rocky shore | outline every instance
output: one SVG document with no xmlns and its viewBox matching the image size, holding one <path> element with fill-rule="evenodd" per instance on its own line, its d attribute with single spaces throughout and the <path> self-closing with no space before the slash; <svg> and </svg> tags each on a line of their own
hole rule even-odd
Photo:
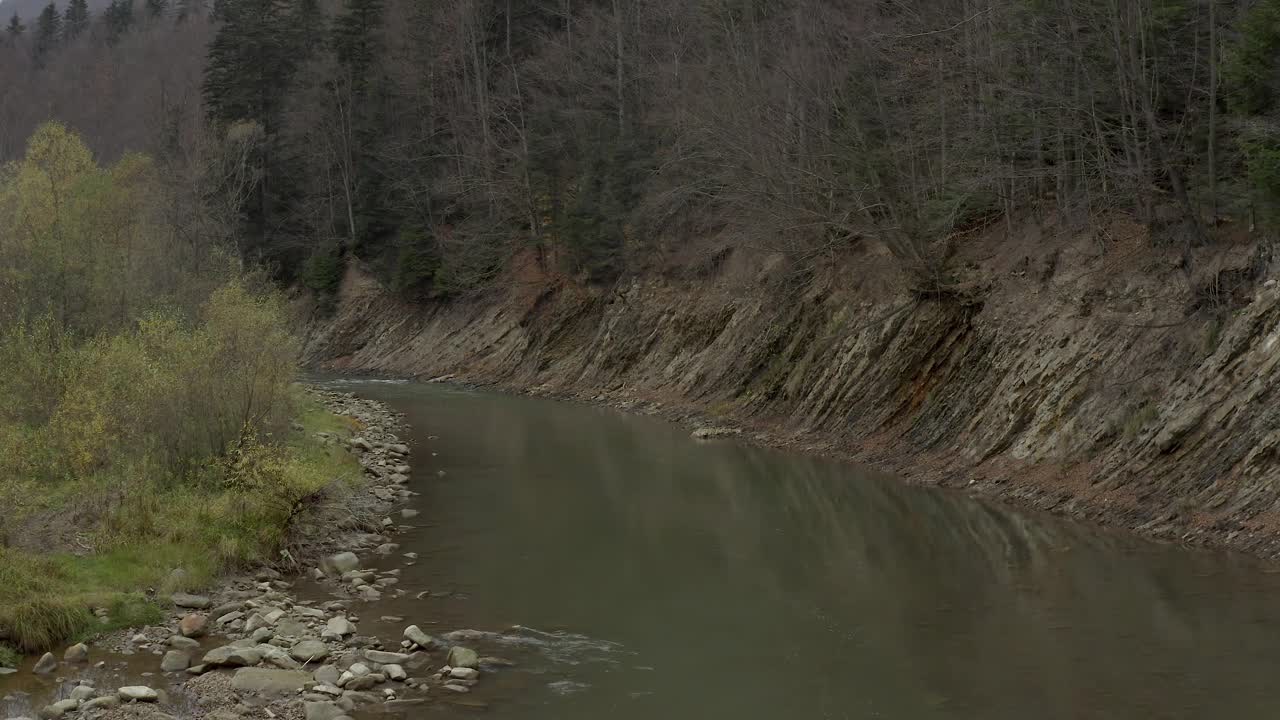
<svg viewBox="0 0 1280 720">
<path fill-rule="evenodd" d="M 395 537 L 414 528 L 404 523 L 417 512 L 399 506 L 414 495 L 410 448 L 395 433 L 402 427 L 399 417 L 384 405 L 346 393 L 311 390 L 329 411 L 355 419 L 358 428 L 348 438 L 321 432 L 323 443 L 340 445 L 357 456 L 364 469 L 364 488 L 310 526 L 335 528 L 322 536 L 298 538 L 286 567 L 263 567 L 247 575 L 227 579 L 217 591 L 205 594 L 174 593 L 168 600 L 172 607 L 167 624 L 135 629 L 91 645 L 74 645 L 58 656 L 47 652 L 31 671 L 57 680 L 55 698 L 37 712 L 40 718 L 82 718 L 94 720 L 183 718 L 304 720 L 342 720 L 362 706 L 381 706 L 383 711 L 408 711 L 441 695 L 455 696 L 470 693 L 484 675 L 511 664 L 500 658 L 483 656 L 460 642 L 475 635 L 464 630 L 435 638 L 408 620 L 383 616 L 379 619 L 404 621 L 400 637 L 382 638 L 360 633 L 361 617 L 378 617 L 378 601 L 407 594 L 398 586 L 400 569 L 369 569 L 372 560 L 385 567 L 392 556 L 409 566 L 417 560 L 413 553 L 400 553 Z M 126 655 L 148 653 L 155 656 L 154 671 L 142 673 L 145 685 L 132 678 L 116 687 L 103 686 L 104 661 L 92 657 L 102 651 Z M 322 588 L 333 599 L 303 600 L 297 591 L 303 585 Z M 98 672 L 97 681 L 87 678 L 90 667 Z"/>
</svg>

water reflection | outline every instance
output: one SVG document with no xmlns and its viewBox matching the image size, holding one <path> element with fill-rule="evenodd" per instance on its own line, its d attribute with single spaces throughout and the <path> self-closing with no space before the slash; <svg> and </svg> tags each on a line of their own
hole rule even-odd
<svg viewBox="0 0 1280 720">
<path fill-rule="evenodd" d="M 508 716 L 529 718 L 780 717 L 813 718 L 1091 718 L 1259 716 L 1280 707 L 1280 644 L 1271 639 L 1280 627 L 1279 578 L 1248 559 L 1157 546 L 973 501 L 960 495 L 909 487 L 861 468 L 723 442 L 695 443 L 678 427 L 599 408 L 418 385 L 378 385 L 360 391 L 393 402 L 413 422 L 419 448 L 436 448 L 445 479 L 421 486 L 423 515 L 432 525 L 413 540 L 424 561 L 405 572 L 407 584 L 456 583 L 470 599 L 411 607 L 461 625 L 561 628 L 617 642 L 634 654 L 634 662 L 585 666 L 571 678 L 581 692 L 510 700 Z"/>
</svg>

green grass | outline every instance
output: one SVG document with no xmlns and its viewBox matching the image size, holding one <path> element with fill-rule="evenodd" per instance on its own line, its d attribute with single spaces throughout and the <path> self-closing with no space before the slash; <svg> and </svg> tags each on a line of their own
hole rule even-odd
<svg viewBox="0 0 1280 720">
<path fill-rule="evenodd" d="M 348 420 L 334 416 L 306 398 L 300 397 L 298 419 L 304 430 L 291 432 L 285 444 L 255 448 L 242 469 L 246 478 L 225 482 L 136 482 L 93 537 L 97 552 L 80 557 L 67 554 L 41 555 L 0 548 L 0 639 L 13 646 L 8 651 L 40 652 L 71 641 L 87 640 L 101 633 L 163 621 L 163 609 L 146 599 L 149 589 L 159 595 L 206 588 L 227 570 L 273 561 L 287 536 L 289 519 L 333 485 L 354 484 L 362 477 L 358 461 L 341 447 L 321 444 L 313 436 L 320 431 L 345 435 L 358 428 Z M 104 624 L 91 614 L 91 607 L 107 607 L 109 621 Z M 50 488 L 49 497 L 63 494 L 65 488 Z M 0 645 L 0 665 L 6 658 Z"/>
</svg>

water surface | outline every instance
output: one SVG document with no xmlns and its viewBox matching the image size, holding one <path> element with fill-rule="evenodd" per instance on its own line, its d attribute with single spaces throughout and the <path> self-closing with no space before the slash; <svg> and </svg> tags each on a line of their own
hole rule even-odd
<svg viewBox="0 0 1280 720">
<path fill-rule="evenodd" d="M 1280 576 L 1249 558 L 1163 546 L 987 504 L 950 492 L 908 486 L 862 467 L 746 446 L 736 441 L 697 442 L 680 426 L 597 407 L 422 384 L 337 382 L 405 412 L 414 448 L 419 529 L 401 541 L 421 558 L 404 572 L 402 587 L 435 593 L 393 602 L 395 613 L 446 627 L 500 630 L 516 624 L 559 635 L 551 645 L 476 690 L 497 716 L 533 720 L 651 720 L 655 718 L 1117 718 L 1270 717 L 1280 710 Z"/>
</svg>

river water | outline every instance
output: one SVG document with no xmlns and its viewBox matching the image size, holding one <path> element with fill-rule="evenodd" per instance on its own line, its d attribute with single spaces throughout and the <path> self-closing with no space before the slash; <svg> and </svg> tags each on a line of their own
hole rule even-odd
<svg viewBox="0 0 1280 720">
<path fill-rule="evenodd" d="M 684 427 L 611 409 L 433 385 L 365 380 L 329 380 L 327 385 L 384 401 L 406 415 L 413 451 L 415 528 L 397 537 L 402 553 L 379 564 L 400 567 L 403 595 L 362 612 L 361 630 L 392 640 L 409 621 L 435 634 L 463 627 L 492 633 L 466 643 L 519 664 L 485 676 L 473 693 L 415 709 L 407 717 L 474 717 L 478 708 L 510 720 L 803 719 L 1013 719 L 1273 717 L 1280 711 L 1280 577 L 1275 567 L 1248 558 L 1163 546 L 973 500 L 960 494 L 910 486 L 859 466 L 751 447 L 734 440 L 695 442 Z"/>
<path fill-rule="evenodd" d="M 653 720 L 657 718 L 987 718 L 1122 718 L 1271 717 L 1280 711 L 1280 577 L 1272 566 L 1237 556 L 1167 547 L 988 504 L 949 492 L 913 487 L 859 466 L 751 447 L 735 441 L 696 442 L 683 427 L 611 409 L 433 385 L 363 381 L 339 383 L 405 412 L 415 450 L 422 528 L 403 542 L 421 558 L 404 572 L 403 586 L 453 594 L 406 602 L 396 614 L 433 619 L 443 626 L 500 629 L 516 624 L 561 634 L 551 658 L 524 662 L 489 692 L 494 714 L 520 720 Z"/>
</svg>

